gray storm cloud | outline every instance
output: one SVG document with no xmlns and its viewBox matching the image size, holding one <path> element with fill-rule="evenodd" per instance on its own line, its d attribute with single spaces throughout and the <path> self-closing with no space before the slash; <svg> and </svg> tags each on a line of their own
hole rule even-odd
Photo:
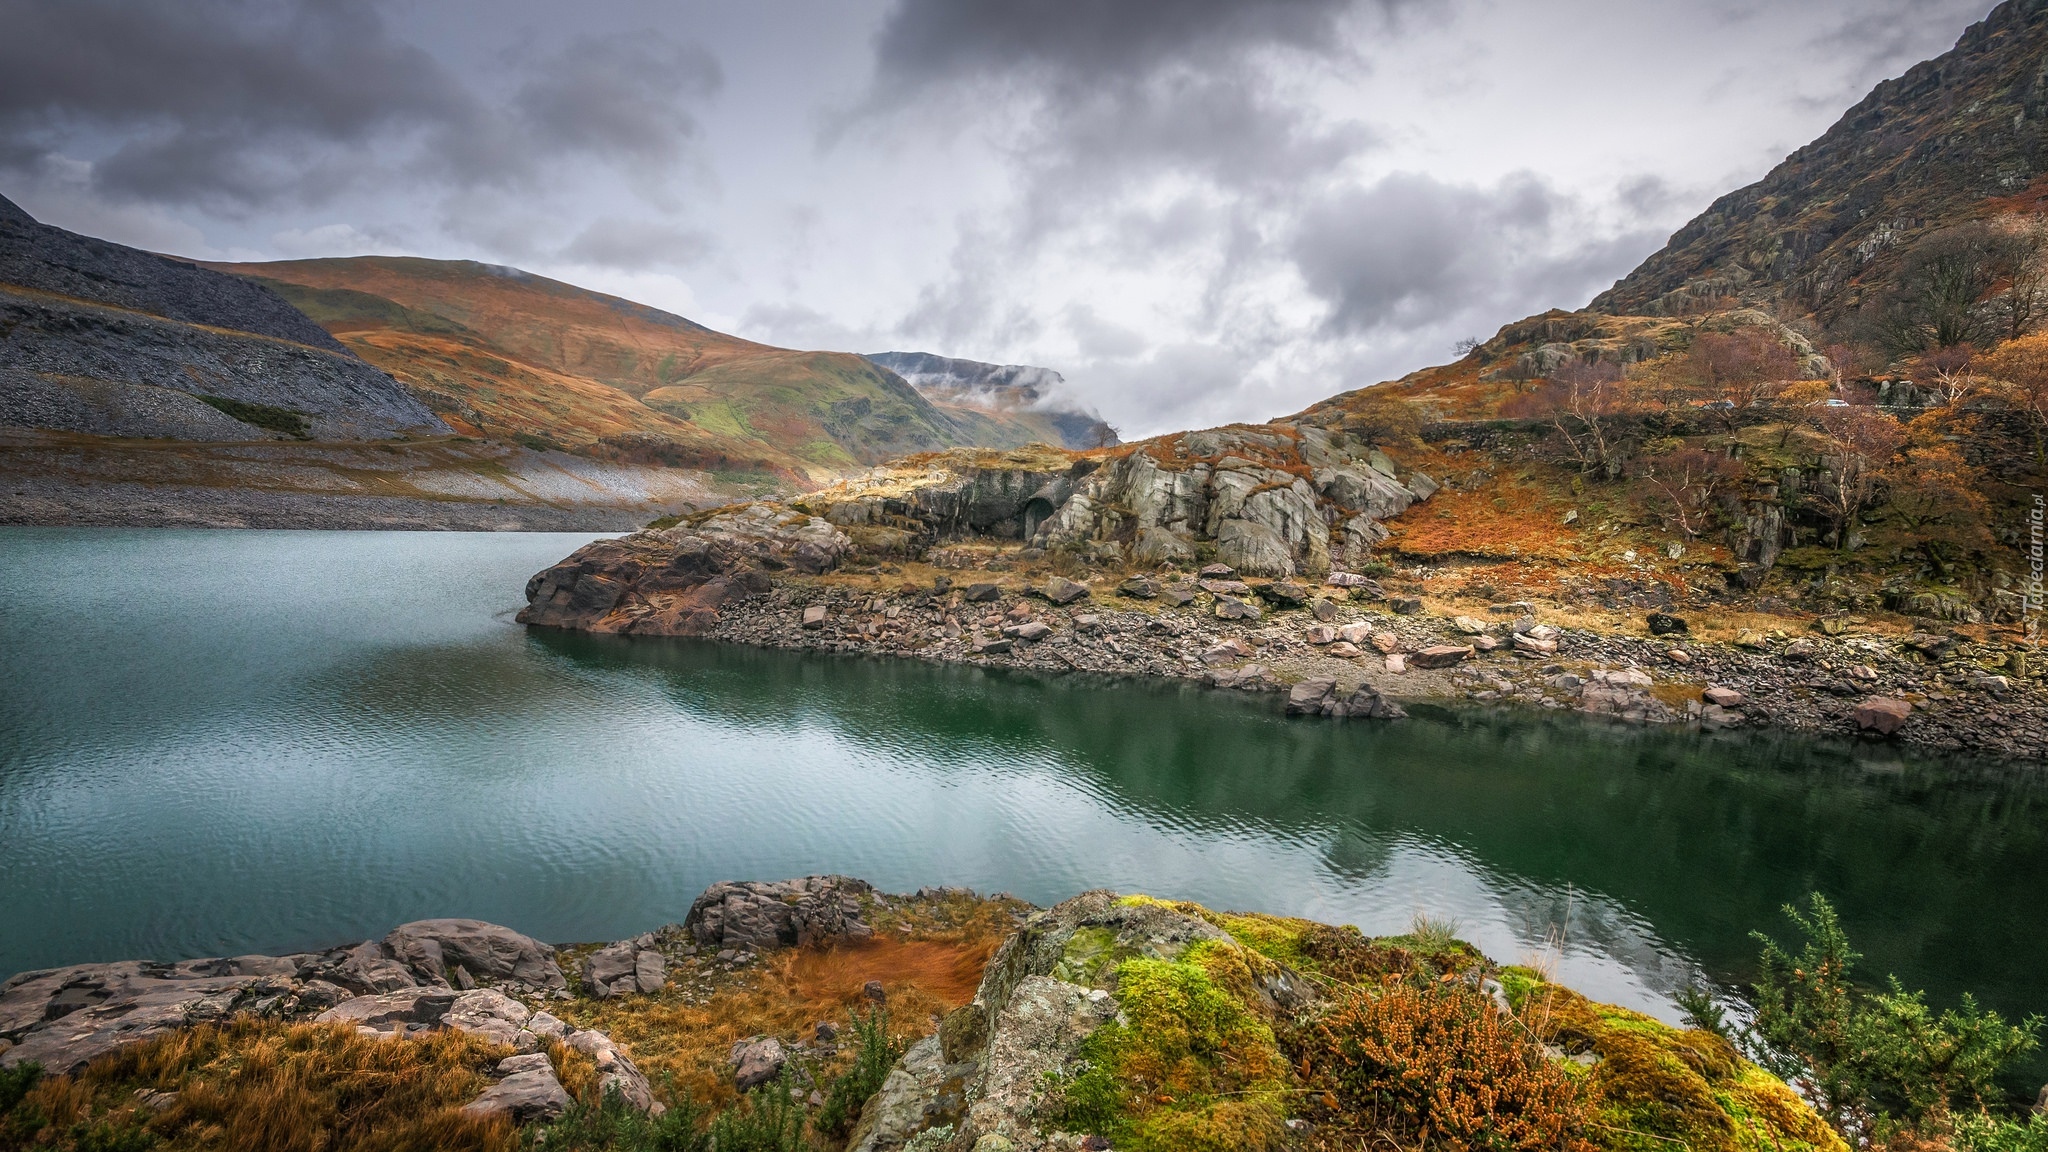
<svg viewBox="0 0 2048 1152">
<path fill-rule="evenodd" d="M 519 264 L 680 311 L 755 339 L 862 350 L 888 346 L 1051 367 L 1128 433 L 1271 415 L 1442 359 L 1453 341 L 1550 306 L 1580 306 L 1713 197 L 1817 133 L 1874 81 L 1945 47 L 1991 0 L 1816 0 L 1776 7 L 1729 0 L 785 0 L 769 6 L 662 0 L 131 0 L 0 0 L 0 189 L 48 218 L 135 243 L 244 258 L 378 250 Z"/>
</svg>

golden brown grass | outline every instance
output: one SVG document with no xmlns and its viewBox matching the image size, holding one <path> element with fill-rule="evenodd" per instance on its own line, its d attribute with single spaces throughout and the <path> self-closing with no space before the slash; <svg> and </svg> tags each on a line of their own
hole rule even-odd
<svg viewBox="0 0 2048 1152">
<path fill-rule="evenodd" d="M 0 1130 L 0 1147 L 68 1147 L 91 1132 L 142 1127 L 166 1152 L 219 1149 L 237 1152 L 380 1152 L 430 1148 L 455 1152 L 505 1152 L 513 1146 L 509 1123 L 468 1117 L 458 1111 L 488 1085 L 486 1071 L 513 1051 L 460 1032 L 441 1032 L 411 1042 L 369 1038 L 341 1025 L 288 1024 L 244 1018 L 225 1025 L 204 1025 L 109 1054 L 74 1077 L 51 1077 L 39 1082 Z M 143 1108 L 135 1097 L 138 1090 L 176 1092 L 174 1103 L 159 1112 Z M 40 1133 L 26 1132 L 28 1118 L 41 1118 Z"/>
<path fill-rule="evenodd" d="M 1014 927 L 1017 904 L 960 894 L 875 912 L 876 938 L 867 943 L 827 949 L 789 950 L 765 956 L 757 967 L 729 975 L 707 968 L 700 977 L 686 970 L 672 974 L 671 986 L 655 996 L 573 1002 L 555 1011 L 577 1026 L 607 1030 L 652 1080 L 671 1079 L 674 1090 L 716 1107 L 735 1100 L 728 1055 L 735 1040 L 767 1034 L 789 1042 L 814 1043 L 814 1025 L 831 1021 L 845 1033 L 853 1012 L 869 1008 L 862 991 L 869 981 L 880 981 L 886 993 L 892 1031 L 907 1038 L 929 1036 L 944 1013 L 971 1000 L 989 956 Z M 821 1085 L 844 1068 L 851 1055 L 811 1061 L 809 1069 Z M 699 979 L 714 984 L 709 996 L 694 997 L 688 989 Z"/>
</svg>

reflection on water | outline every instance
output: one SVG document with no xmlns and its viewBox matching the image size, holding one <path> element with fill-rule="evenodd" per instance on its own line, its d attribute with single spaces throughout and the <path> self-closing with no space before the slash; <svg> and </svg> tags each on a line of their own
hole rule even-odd
<svg viewBox="0 0 2048 1152">
<path fill-rule="evenodd" d="M 676 918 L 711 880 L 840 870 L 898 889 L 951 882 L 1048 902 L 1092 886 L 1111 886 L 1401 931 L 1418 911 L 1449 918 L 1495 958 L 1514 961 L 1560 944 L 1559 976 L 1592 992 L 1668 1016 L 1667 991 L 1699 974 L 1740 981 L 1754 952 L 1747 931 L 1778 925 L 1776 907 L 1818 887 L 1835 899 L 1874 972 L 1892 971 L 1946 1000 L 1967 987 L 2011 1015 L 2048 1008 L 2034 965 L 2048 943 L 2048 919 L 2034 913 L 2048 858 L 2048 793 L 2032 774 L 1774 735 L 1657 733 L 1555 718 L 1425 710 L 1397 725 L 1288 722 L 1267 699 L 1165 685 L 1010 674 L 898 662 L 526 632 L 509 622 L 526 576 L 578 544 L 576 536 L 2 530 L 0 555 L 0 972 L 81 959 L 268 951 L 360 938 L 416 916 L 479 915 L 555 940 L 608 939 Z"/>
</svg>

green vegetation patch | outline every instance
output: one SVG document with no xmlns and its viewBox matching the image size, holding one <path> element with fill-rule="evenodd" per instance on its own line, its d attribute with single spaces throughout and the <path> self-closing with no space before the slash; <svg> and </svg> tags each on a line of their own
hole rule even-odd
<svg viewBox="0 0 2048 1152">
<path fill-rule="evenodd" d="M 1049 1106 L 1065 1128 L 1106 1137 L 1115 1148 L 1151 1152 L 1215 1152 L 1277 1148 L 1284 1133 L 1291 1074 L 1271 1028 L 1251 1002 L 1251 975 L 1244 950 L 1219 941 L 1195 943 L 1176 960 L 1132 958 L 1117 964 L 1115 983 L 1121 1018 L 1098 1029 L 1053 1084 Z"/>
<path fill-rule="evenodd" d="M 301 440 L 310 439 L 310 416 L 298 410 L 244 401 L 211 394 L 199 394 L 198 398 L 210 406 L 234 419 L 264 429 L 285 434 Z"/>
</svg>

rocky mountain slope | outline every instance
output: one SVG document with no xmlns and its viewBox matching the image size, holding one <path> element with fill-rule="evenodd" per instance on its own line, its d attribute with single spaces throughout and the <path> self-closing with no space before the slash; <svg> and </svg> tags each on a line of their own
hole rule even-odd
<svg viewBox="0 0 2048 1152">
<path fill-rule="evenodd" d="M 445 427 L 404 388 L 348 351 L 296 309 L 263 287 L 198 266 L 40 224 L 10 202 L 0 199 L 0 423 L 90 433 L 202 440 L 261 440 L 282 429 L 328 441 L 446 433 Z"/>
<path fill-rule="evenodd" d="M 523 436 L 591 456 L 731 471 L 765 471 L 814 484 L 899 455 L 967 444 L 1013 446 L 1058 435 L 1058 428 L 1034 412 L 923 394 L 890 369 L 854 354 L 780 349 L 719 333 L 681 317 L 513 269 L 467 262 L 365 257 L 215 267 L 270 285 L 362 356 L 404 381 L 456 427 L 502 438 Z"/>
<path fill-rule="evenodd" d="M 1913 240 L 1946 226 L 2011 210 L 2037 211 L 2048 192 L 2048 59 L 2043 52 L 2048 6 L 2039 0 L 2007 0 L 1962 35 L 1953 50 L 1878 85 L 1820 138 L 1795 152 L 1758 182 L 1724 196 L 1674 235 L 1668 245 L 1591 303 L 1589 311 L 1614 315 L 1683 315 L 1721 303 L 1780 305 L 1791 315 L 1814 314 L 1831 324 L 1862 304 L 1863 290 L 1892 272 Z"/>
<path fill-rule="evenodd" d="M 1118 442 L 1114 431 L 1093 410 L 1075 402 L 1060 373 L 1040 366 L 1000 365 L 917 352 L 886 352 L 867 355 L 867 359 L 900 375 L 921 392 L 939 402 L 982 408 L 1009 414 L 1015 419 L 1040 422 L 1046 430 L 1040 442 L 1073 449 L 1105 447 Z"/>
</svg>

